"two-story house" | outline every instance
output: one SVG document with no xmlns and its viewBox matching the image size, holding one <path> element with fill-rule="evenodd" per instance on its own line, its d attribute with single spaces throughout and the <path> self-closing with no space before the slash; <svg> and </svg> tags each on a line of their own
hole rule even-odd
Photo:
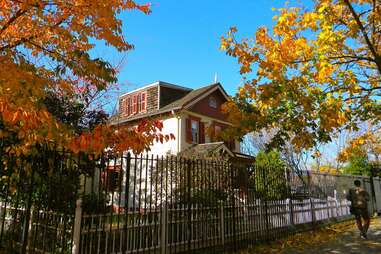
<svg viewBox="0 0 381 254">
<path fill-rule="evenodd" d="M 119 112 L 109 121 L 114 125 L 134 125 L 143 119 L 160 119 L 163 123 L 162 134 L 173 134 L 175 138 L 163 143 L 155 142 L 148 153 L 151 156 L 179 155 L 186 158 L 224 158 L 245 168 L 252 161 L 253 157 L 240 153 L 240 145 L 238 141 L 222 141 L 218 135 L 224 128 L 231 126 L 226 115 L 221 110 L 221 106 L 230 98 L 219 82 L 196 89 L 192 89 L 159 81 L 119 96 Z M 143 204 L 140 200 L 147 200 L 147 197 L 137 199 L 133 197 L 149 193 L 157 195 L 158 191 L 154 187 L 158 184 L 153 184 L 155 179 L 155 168 L 169 170 L 170 167 L 157 166 L 158 161 L 141 160 L 137 163 L 136 158 L 128 163 L 118 160 L 108 166 L 108 172 L 104 172 L 103 181 L 115 209 L 120 209 L 126 207 L 141 208 Z M 143 188 L 140 183 L 145 183 Z M 139 190 L 137 195 L 135 190 Z"/>
<path fill-rule="evenodd" d="M 112 124 L 116 125 L 133 124 L 144 118 L 151 118 L 160 119 L 163 123 L 163 134 L 173 134 L 175 139 L 163 143 L 157 142 L 152 145 L 150 153 L 157 155 L 180 154 L 189 156 L 196 154 L 200 156 L 223 151 L 233 157 L 240 156 L 244 156 L 240 152 L 240 145 L 238 141 L 222 142 L 218 137 L 220 132 L 225 128 L 232 125 L 227 119 L 227 117 L 221 110 L 221 105 L 227 101 L 229 97 L 220 83 L 211 84 L 197 89 L 192 89 L 160 81 L 159 81 L 124 94 L 119 97 L 119 110 L 117 115 L 112 118 Z"/>
</svg>

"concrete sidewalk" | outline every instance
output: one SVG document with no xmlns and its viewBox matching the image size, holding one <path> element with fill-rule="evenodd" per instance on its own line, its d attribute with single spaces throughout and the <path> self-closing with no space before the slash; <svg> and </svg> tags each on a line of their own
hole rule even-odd
<svg viewBox="0 0 381 254">
<path fill-rule="evenodd" d="M 299 250 L 290 248 L 284 251 L 284 253 L 289 254 L 319 254 L 323 253 L 342 254 L 381 254 L 381 218 L 372 219 L 370 228 L 368 234 L 368 239 L 366 240 L 361 239 L 357 228 L 354 223 L 352 228 L 348 231 L 338 234 L 336 238 L 330 241 L 324 242 L 316 246 L 305 246 L 304 250 Z"/>
</svg>

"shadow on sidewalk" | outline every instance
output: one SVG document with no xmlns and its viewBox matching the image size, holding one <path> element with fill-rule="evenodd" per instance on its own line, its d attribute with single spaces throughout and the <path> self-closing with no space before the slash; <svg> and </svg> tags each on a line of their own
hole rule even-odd
<svg viewBox="0 0 381 254">
<path fill-rule="evenodd" d="M 305 246 L 304 250 L 291 249 L 285 250 L 285 254 L 320 254 L 324 253 L 341 254 L 381 254 L 381 225 L 380 218 L 372 219 L 372 224 L 368 233 L 368 239 L 361 239 L 357 229 L 354 225 L 350 231 L 338 234 L 336 238 L 330 241 L 324 242 L 318 245 L 314 246 Z"/>
</svg>

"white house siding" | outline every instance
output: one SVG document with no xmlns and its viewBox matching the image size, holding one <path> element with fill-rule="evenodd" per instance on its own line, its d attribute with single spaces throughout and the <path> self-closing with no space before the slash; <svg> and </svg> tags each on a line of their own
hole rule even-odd
<svg viewBox="0 0 381 254">
<path fill-rule="evenodd" d="M 152 164 L 150 159 L 147 166 L 147 160 L 144 159 L 141 161 L 137 159 L 136 172 L 135 176 L 135 159 L 131 159 L 130 163 L 129 184 L 129 194 L 127 199 L 128 205 L 125 204 L 125 189 L 127 177 L 126 172 L 126 159 L 123 163 L 123 172 L 122 190 L 118 193 L 110 193 L 109 199 L 113 199 L 114 205 L 118 205 L 120 200 L 120 207 L 137 208 L 143 208 L 148 205 L 145 200 L 147 197 L 146 193 L 157 195 L 154 190 L 152 190 L 150 185 L 151 181 L 151 167 L 156 167 L 156 160 Z M 163 122 L 163 127 L 162 134 L 167 135 L 172 134 L 175 136 L 175 140 L 171 140 L 161 143 L 156 141 L 151 147 L 151 149 L 148 153 L 149 159 L 153 154 L 155 158 L 170 155 L 175 155 L 179 152 L 184 150 L 191 146 L 186 140 L 186 118 L 190 115 L 201 118 L 201 121 L 205 123 L 206 129 L 214 121 L 218 121 L 216 119 L 186 111 L 184 111 L 177 115 L 172 115 L 162 120 Z M 237 140 L 235 152 L 239 152 L 240 150 L 239 143 Z M 209 136 L 205 134 L 205 142 L 209 142 L 211 141 Z M 146 158 L 147 153 L 143 153 L 142 158 Z M 159 200 L 155 200 L 156 204 L 161 202 Z M 135 155 L 139 158 L 142 155 Z M 140 199 L 136 198 L 140 195 Z M 134 158 L 135 154 L 131 156 Z M 119 164 L 120 160 L 116 163 Z M 219 121 L 222 123 L 228 123 Z"/>
<path fill-rule="evenodd" d="M 146 153 L 138 155 L 131 155 L 128 180 L 129 179 L 128 200 L 127 198 L 128 205 L 125 204 L 125 189 L 127 178 L 126 169 L 127 163 L 126 157 L 122 163 L 123 173 L 122 188 L 120 192 L 111 193 L 109 198 L 113 200 L 114 205 L 119 205 L 120 201 L 120 207 L 124 207 L 128 206 L 131 210 L 132 207 L 138 208 L 142 208 L 147 206 L 145 198 L 149 199 L 149 193 L 153 193 L 157 196 L 154 190 L 151 190 L 151 176 L 152 172 L 151 167 L 156 168 L 156 159 L 162 156 L 175 155 L 178 153 L 180 145 L 178 137 L 181 136 L 178 126 L 180 122 L 176 115 L 171 115 L 171 116 L 163 120 L 163 128 L 161 133 L 164 135 L 168 135 L 173 134 L 176 138 L 163 143 L 155 141 L 151 148 L 151 150 Z M 117 164 L 121 163 L 120 159 Z M 140 199 L 136 198 L 140 196 Z"/>
<path fill-rule="evenodd" d="M 163 124 L 162 134 L 167 135 L 173 134 L 175 137 L 174 141 L 173 139 L 166 142 L 164 139 L 163 143 L 155 141 L 153 145 L 152 144 L 151 149 L 148 153 L 150 154 L 162 156 L 173 154 L 171 155 L 176 155 L 179 151 L 179 142 L 178 138 L 179 134 L 178 132 L 179 126 L 178 128 L 179 123 L 178 119 L 175 115 L 170 117 L 162 120 Z"/>
</svg>

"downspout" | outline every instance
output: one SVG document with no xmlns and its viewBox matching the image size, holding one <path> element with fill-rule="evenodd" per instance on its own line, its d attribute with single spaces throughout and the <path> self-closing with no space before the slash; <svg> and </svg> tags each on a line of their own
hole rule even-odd
<svg viewBox="0 0 381 254">
<path fill-rule="evenodd" d="M 179 116 L 177 116 L 178 120 L 178 133 L 177 140 L 178 138 L 177 143 L 177 153 L 179 153 L 181 148 L 180 145 L 181 135 L 180 137 L 181 131 L 181 117 Z"/>
<path fill-rule="evenodd" d="M 176 135 L 177 143 L 177 153 L 181 152 L 180 151 L 180 143 L 181 135 L 180 137 L 181 131 L 181 118 L 178 114 L 177 116 L 173 110 L 172 109 L 172 113 L 177 119 L 177 137 Z"/>
</svg>

